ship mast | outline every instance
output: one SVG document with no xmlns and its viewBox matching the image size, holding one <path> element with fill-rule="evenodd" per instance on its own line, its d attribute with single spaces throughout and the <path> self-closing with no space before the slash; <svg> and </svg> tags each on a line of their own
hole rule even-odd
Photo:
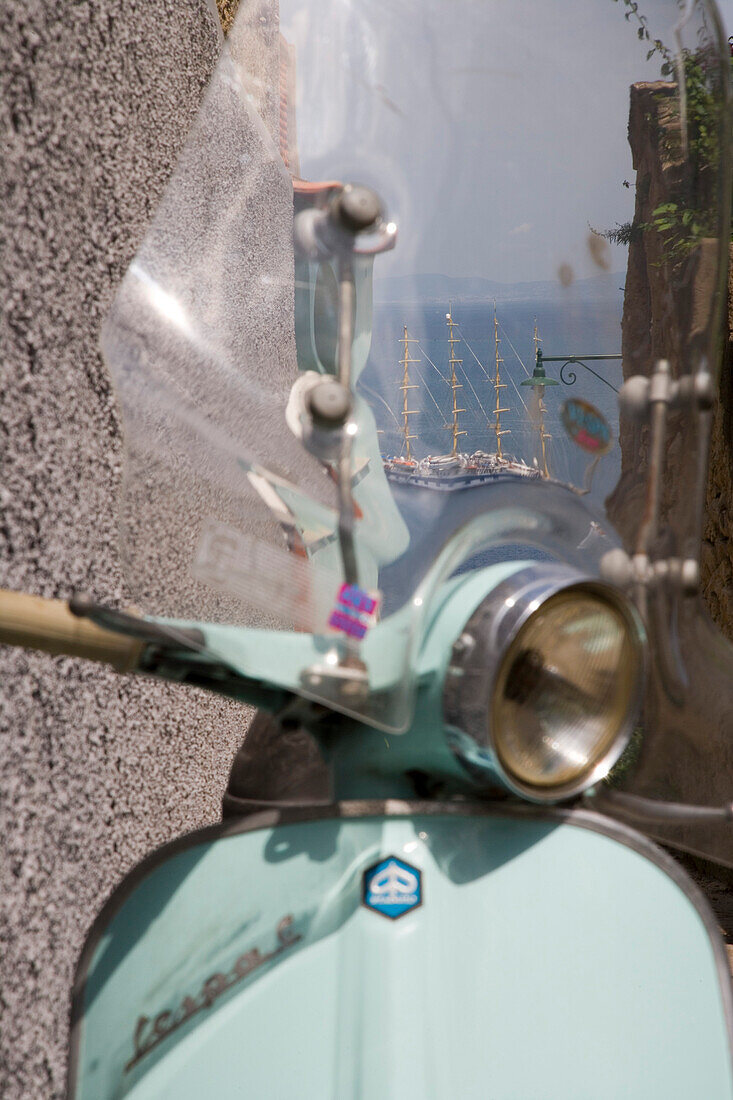
<svg viewBox="0 0 733 1100">
<path fill-rule="evenodd" d="M 545 431 L 544 417 L 547 410 L 544 401 L 544 387 L 540 387 L 538 393 L 539 433 L 541 446 L 542 466 L 543 476 L 547 478 L 550 476 L 548 467 L 546 441 L 552 438 L 550 434 Z M 538 333 L 537 319 L 535 318 L 533 341 L 534 339 L 535 363 L 541 363 L 540 339 Z"/>
<path fill-rule="evenodd" d="M 408 390 L 419 388 L 417 384 L 411 384 L 409 378 L 409 365 L 421 361 L 410 357 L 409 343 L 418 342 L 416 338 L 409 338 L 407 326 L 404 324 L 404 334 L 401 342 L 404 346 L 404 353 L 401 362 L 403 369 L 403 380 L 400 388 L 403 394 L 403 407 L 402 411 L 403 423 L 403 434 L 406 450 L 406 457 L 408 461 L 412 460 L 410 441 L 418 437 L 409 433 L 409 416 L 413 415 L 418 411 L 408 409 Z"/>
<path fill-rule="evenodd" d="M 455 336 L 454 330 L 457 326 L 452 317 L 452 303 L 450 303 L 446 319 L 449 330 L 450 354 L 449 362 L 450 370 L 450 385 L 452 392 L 452 424 L 447 427 L 452 433 L 452 449 L 451 453 L 454 457 L 458 452 L 458 437 L 468 433 L 464 430 L 459 430 L 458 414 L 466 410 L 457 407 L 457 390 L 463 387 L 457 381 L 456 366 L 462 364 L 462 359 L 457 358 L 455 354 L 455 345 L 460 342 L 460 338 Z"/>
<path fill-rule="evenodd" d="M 500 401 L 500 391 L 508 386 L 500 380 L 500 364 L 504 362 L 500 354 L 500 345 L 498 329 L 498 322 L 495 301 L 494 303 L 494 325 L 495 347 L 495 377 L 494 381 L 495 395 L 495 418 L 494 429 L 496 437 L 496 452 L 498 457 L 502 459 L 501 435 L 510 434 L 510 429 L 500 429 L 500 413 L 509 411 L 508 407 L 502 407 Z"/>
</svg>

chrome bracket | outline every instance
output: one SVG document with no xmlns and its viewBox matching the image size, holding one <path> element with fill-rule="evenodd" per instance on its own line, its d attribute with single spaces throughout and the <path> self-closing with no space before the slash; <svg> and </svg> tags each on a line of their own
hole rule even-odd
<svg viewBox="0 0 733 1100">
<path fill-rule="evenodd" d="M 344 580 L 347 585 L 359 585 L 359 572 L 354 539 L 355 507 L 353 496 L 352 452 L 356 423 L 348 420 L 352 407 L 352 352 L 356 306 L 354 260 L 356 256 L 373 256 L 394 248 L 398 234 L 395 223 L 384 219 L 381 199 L 372 189 L 348 183 L 334 194 L 325 207 L 313 207 L 297 213 L 294 223 L 294 242 L 297 255 L 315 261 L 329 261 L 335 264 L 338 284 L 338 322 L 336 379 L 319 385 L 309 392 L 309 409 L 312 420 L 322 436 L 332 435 L 338 495 L 338 535 Z M 301 681 L 304 688 L 339 697 L 346 704 L 363 706 L 368 696 L 369 686 L 367 669 L 359 654 L 359 643 L 352 638 L 341 639 L 344 650 L 336 666 L 315 666 L 305 670 Z"/>
<path fill-rule="evenodd" d="M 601 571 L 604 578 L 622 587 L 634 587 L 638 593 L 640 606 L 646 605 L 645 592 L 652 587 L 664 586 L 690 597 L 698 592 L 700 583 L 700 565 L 698 557 L 651 560 L 650 553 L 658 534 L 661 491 L 664 471 L 668 414 L 670 409 L 689 409 L 708 420 L 715 401 L 715 387 L 713 377 L 705 362 L 694 375 L 688 375 L 679 380 L 672 379 L 669 362 L 664 359 L 658 361 L 651 376 L 633 376 L 624 383 L 619 395 L 620 409 L 630 417 L 639 421 L 648 419 L 651 425 L 650 458 L 646 486 L 644 514 L 638 531 L 634 553 L 630 554 L 619 548 L 607 552 L 601 560 Z M 707 469 L 707 447 L 702 447 L 701 461 Z"/>
</svg>

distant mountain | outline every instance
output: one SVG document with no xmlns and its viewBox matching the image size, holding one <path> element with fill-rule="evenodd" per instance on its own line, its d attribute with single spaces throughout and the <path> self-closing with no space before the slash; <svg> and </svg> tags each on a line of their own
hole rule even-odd
<svg viewBox="0 0 733 1100">
<path fill-rule="evenodd" d="M 619 293 L 625 278 L 625 273 L 602 273 L 604 274 L 574 281 L 567 289 L 558 280 L 512 283 L 502 283 L 480 277 L 451 277 L 438 274 L 399 276 L 375 279 L 374 298 L 376 304 L 416 302 L 438 302 L 475 300 L 520 301 L 524 300 L 541 301 L 595 300 Z"/>
</svg>

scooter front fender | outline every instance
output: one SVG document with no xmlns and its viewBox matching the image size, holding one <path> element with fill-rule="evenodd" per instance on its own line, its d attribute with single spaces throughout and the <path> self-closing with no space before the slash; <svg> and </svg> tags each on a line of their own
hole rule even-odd
<svg viewBox="0 0 733 1100">
<path fill-rule="evenodd" d="M 706 902 L 678 865 L 643 836 L 590 812 L 460 803 L 353 803 L 264 814 L 190 834 L 155 852 L 122 882 L 94 924 L 80 961 L 74 993 L 69 1093 L 73 1100 L 252 1097 L 405 1100 L 456 1097 L 466 1100 L 602 1100 L 733 1096 L 730 1048 L 731 997 L 725 950 Z"/>
</svg>

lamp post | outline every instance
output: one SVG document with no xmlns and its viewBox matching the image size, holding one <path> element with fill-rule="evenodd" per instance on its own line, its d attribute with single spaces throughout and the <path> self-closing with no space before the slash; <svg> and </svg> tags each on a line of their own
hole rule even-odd
<svg viewBox="0 0 733 1100">
<path fill-rule="evenodd" d="M 560 385 L 557 381 L 546 376 L 542 350 L 537 343 L 535 368 L 531 377 L 521 382 L 523 387 L 532 387 L 533 391 L 537 393 L 539 417 L 539 432 L 541 447 L 543 477 L 549 477 L 549 471 L 547 461 L 546 441 L 550 439 L 551 435 L 545 431 L 544 418 L 546 411 L 544 402 L 545 387 Z"/>
<path fill-rule="evenodd" d="M 620 392 L 608 380 L 587 365 L 589 361 L 622 360 L 622 354 L 544 356 L 538 347 L 537 354 L 537 362 L 542 368 L 544 374 L 543 362 L 559 362 L 563 364 L 559 372 L 560 380 L 566 385 L 573 385 L 577 378 L 576 372 L 569 368 L 566 375 L 566 369 L 572 365 L 577 365 L 581 366 L 615 392 Z M 528 380 L 521 385 L 533 384 Z M 534 373 L 538 371 L 536 365 Z"/>
</svg>

